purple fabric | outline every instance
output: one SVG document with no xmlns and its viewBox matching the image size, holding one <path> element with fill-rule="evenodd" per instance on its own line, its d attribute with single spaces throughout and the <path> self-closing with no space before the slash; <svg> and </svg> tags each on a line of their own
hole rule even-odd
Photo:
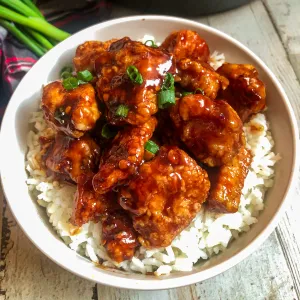
<svg viewBox="0 0 300 300">
<path fill-rule="evenodd" d="M 23 77 L 30 69 L 38 59 L 33 53 L 20 43 L 3 28 L 0 25 L 0 108 L 0 120 L 1 120 L 7 104 L 11 95 Z M 108 19 L 110 15 L 110 4 L 105 1 L 85 1 L 87 2 L 85 7 L 78 10 L 74 9 L 67 12 L 59 13 L 50 13 L 46 15 L 47 19 L 56 26 L 71 33 L 74 33 L 84 28 Z"/>
</svg>

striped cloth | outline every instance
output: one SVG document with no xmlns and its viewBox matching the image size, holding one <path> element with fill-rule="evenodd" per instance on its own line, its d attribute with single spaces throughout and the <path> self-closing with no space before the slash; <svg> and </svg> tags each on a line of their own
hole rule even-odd
<svg viewBox="0 0 300 300">
<path fill-rule="evenodd" d="M 0 25 L 0 109 L 0 120 L 1 120 L 6 106 L 9 100 L 11 95 L 19 83 L 22 78 L 38 59 L 35 55 L 20 43 L 13 37 L 2 27 Z M 81 29 L 108 19 L 110 15 L 110 3 L 103 1 L 83 0 L 77 1 L 73 0 L 66 11 L 64 7 L 58 4 L 64 2 L 61 0 L 56 2 L 51 0 L 47 7 L 46 4 L 42 10 L 48 21 L 68 32 L 74 33 Z M 55 10 L 51 7 L 59 7 Z M 65 1 L 65 5 L 69 1 Z"/>
</svg>

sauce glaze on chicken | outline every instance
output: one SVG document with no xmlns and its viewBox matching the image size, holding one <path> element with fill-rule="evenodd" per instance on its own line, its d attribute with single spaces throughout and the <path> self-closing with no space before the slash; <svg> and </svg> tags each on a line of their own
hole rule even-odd
<svg viewBox="0 0 300 300">
<path fill-rule="evenodd" d="M 137 248 L 141 245 L 147 248 L 164 247 L 170 245 L 175 237 L 190 224 L 204 204 L 206 209 L 224 213 L 233 213 L 237 211 L 245 179 L 251 162 L 252 156 L 246 145 L 242 124 L 252 115 L 264 109 L 266 105 L 265 87 L 254 66 L 226 63 L 215 71 L 209 64 L 210 49 L 205 40 L 194 31 L 182 30 L 170 34 L 160 46 L 144 44 L 126 37 L 107 41 L 88 41 L 78 47 L 73 61 L 75 72 L 91 74 L 93 78 L 70 89 L 63 84 L 65 79 L 56 81 L 44 86 L 41 107 L 49 126 L 57 132 L 52 139 L 41 139 L 44 160 L 43 164 L 48 173 L 77 186 L 71 222 L 78 227 L 90 221 L 102 223 L 102 244 L 106 247 L 108 255 L 117 263 L 132 258 Z"/>
</svg>

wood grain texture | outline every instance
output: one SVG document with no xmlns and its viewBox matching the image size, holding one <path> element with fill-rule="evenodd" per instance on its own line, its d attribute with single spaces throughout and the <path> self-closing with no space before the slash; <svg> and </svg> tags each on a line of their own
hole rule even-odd
<svg viewBox="0 0 300 300">
<path fill-rule="evenodd" d="M 44 300 L 53 299 L 68 299 L 72 300 L 81 299 L 93 299 L 93 294 L 95 294 L 95 284 L 86 280 L 80 278 L 59 267 L 38 250 L 28 239 L 16 223 L 7 206 L 4 204 L 3 216 L 2 245 L 0 267 L 0 300 L 35 300 L 40 299 Z"/>
<path fill-rule="evenodd" d="M 299 80 L 300 80 L 300 17 L 299 19 L 300 11 L 300 2 L 297 0 L 264 0 L 263 2 L 276 29 L 287 52 L 290 61 Z"/>
<path fill-rule="evenodd" d="M 154 299 L 165 300 L 170 299 L 187 300 L 191 299 L 212 300 L 218 299 L 225 300 L 292 300 L 300 299 L 300 239 L 299 222 L 300 176 L 295 194 L 295 200 L 289 208 L 277 229 L 263 245 L 254 253 L 240 264 L 218 276 L 197 284 L 177 289 L 150 292 L 125 290 L 98 285 L 77 277 L 57 266 L 41 253 L 24 235 L 13 219 L 7 207 L 4 205 L 3 215 L 0 219 L 0 231 L 2 238 L 0 269 L 0 300 L 9 299 L 56 299 L 77 300 L 81 299 L 108 300 L 120 299 L 131 300 L 150 300 Z M 275 10 L 283 3 L 298 4 L 298 0 L 264 0 L 264 5 L 260 0 L 232 11 L 204 18 L 197 18 L 199 22 L 206 23 L 231 35 L 246 45 L 262 58 L 279 79 L 283 85 L 293 106 L 299 123 L 300 117 L 300 86 L 294 70 L 290 63 L 294 64 L 290 54 L 295 53 L 296 49 L 288 45 L 287 40 L 279 27 L 280 23 L 288 29 L 292 21 L 285 20 L 286 10 L 280 8 L 276 13 L 284 16 L 274 17 Z M 137 11 L 127 10 L 119 6 L 113 8 L 113 17 L 137 14 Z M 289 36 L 297 36 L 300 26 L 288 33 Z M 2 216 L 2 203 L 0 195 L 0 216 Z M 296 5 L 297 13 L 298 19 L 300 14 Z M 290 6 L 290 15 L 292 12 L 294 8 Z"/>
</svg>

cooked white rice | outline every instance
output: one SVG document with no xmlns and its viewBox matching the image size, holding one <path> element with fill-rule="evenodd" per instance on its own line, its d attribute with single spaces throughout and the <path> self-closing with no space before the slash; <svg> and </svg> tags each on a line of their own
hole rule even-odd
<svg viewBox="0 0 300 300">
<path fill-rule="evenodd" d="M 46 172 L 39 166 L 40 156 L 40 149 L 39 137 L 53 134 L 48 127 L 41 111 L 33 113 L 29 121 L 32 127 L 27 138 L 27 143 L 29 150 L 26 157 L 26 169 L 29 174 L 27 181 L 29 189 L 37 200 L 38 204 L 45 207 L 50 222 L 63 240 L 70 248 L 87 257 L 92 261 L 107 267 L 117 267 L 129 272 L 147 273 L 152 272 L 157 276 L 176 271 L 191 271 L 194 264 L 201 260 L 206 260 L 218 253 L 224 251 L 230 242 L 239 237 L 242 232 L 247 232 L 252 224 L 256 223 L 259 213 L 264 207 L 264 196 L 268 188 L 273 185 L 274 165 L 280 159 L 279 155 L 275 155 L 272 151 L 274 144 L 265 115 L 261 113 L 253 116 L 249 122 L 244 126 L 248 147 L 254 156 L 244 187 L 238 212 L 231 214 L 219 214 L 206 211 L 202 209 L 188 227 L 180 233 L 168 247 L 148 250 L 142 247 L 138 249 L 132 259 L 118 264 L 110 259 L 101 243 L 101 224 L 90 222 L 79 228 L 72 225 L 69 221 L 72 213 L 73 201 L 76 188 L 72 185 L 55 181 L 50 177 L 46 177 Z M 224 63 L 224 55 L 214 52 L 210 60 L 211 65 L 216 69 Z M 148 36 L 144 40 L 154 39 Z"/>
</svg>

